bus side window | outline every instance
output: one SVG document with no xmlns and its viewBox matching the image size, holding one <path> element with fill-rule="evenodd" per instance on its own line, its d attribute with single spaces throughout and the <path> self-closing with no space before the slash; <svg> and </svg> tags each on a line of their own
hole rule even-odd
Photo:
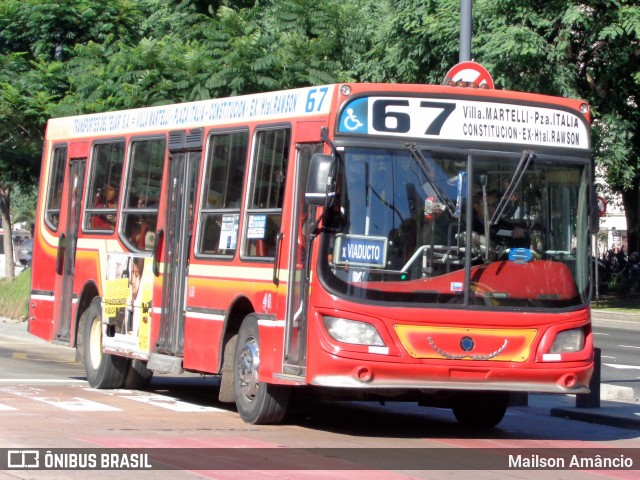
<svg viewBox="0 0 640 480">
<path fill-rule="evenodd" d="M 126 193 L 123 211 L 124 239 L 133 250 L 144 251 L 151 251 L 154 245 L 163 170 L 166 153 L 166 137 L 160 138 L 133 140 L 130 150 L 131 154 L 126 181 Z"/>
<path fill-rule="evenodd" d="M 208 255 L 233 256 L 237 247 L 239 217 L 246 166 L 249 137 L 248 130 L 234 132 L 214 133 L 209 140 L 209 151 L 206 167 L 204 194 L 200 211 L 200 221 L 199 240 L 197 244 L 197 253 Z"/>
<path fill-rule="evenodd" d="M 56 231 L 58 227 L 64 182 L 67 153 L 67 146 L 56 146 L 53 153 L 52 167 L 50 171 L 50 176 L 48 180 L 48 189 L 47 193 L 45 218 L 47 224 L 52 230 Z"/>
<path fill-rule="evenodd" d="M 114 232 L 117 219 L 120 194 L 120 185 L 124 160 L 125 142 L 121 140 L 94 144 L 91 161 L 91 174 L 87 200 L 85 204 L 85 229 L 110 233 Z"/>
<path fill-rule="evenodd" d="M 251 189 L 245 231 L 246 240 L 244 255 L 250 257 L 262 257 L 271 258 L 275 256 L 276 240 L 277 236 L 280 231 L 288 160 L 290 147 L 291 135 L 289 128 L 258 131 L 256 135 L 256 142 L 254 166 L 250 183 Z"/>
</svg>

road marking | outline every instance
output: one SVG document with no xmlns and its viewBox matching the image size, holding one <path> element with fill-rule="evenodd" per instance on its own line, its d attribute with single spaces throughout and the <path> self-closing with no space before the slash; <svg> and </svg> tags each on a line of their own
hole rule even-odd
<svg viewBox="0 0 640 480">
<path fill-rule="evenodd" d="M 225 412 L 226 410 L 213 407 L 208 407 L 185 402 L 169 397 L 161 395 L 151 395 L 147 396 L 139 395 L 134 396 L 124 396 L 120 397 L 148 404 L 163 408 L 177 412 Z"/>
<path fill-rule="evenodd" d="M 93 411 L 122 411 L 121 409 L 78 397 L 75 397 L 71 400 L 59 400 L 53 397 L 28 397 L 35 400 L 69 411 L 80 411 L 84 412 Z"/>
<path fill-rule="evenodd" d="M 0 388 L 0 390 L 17 396 L 45 403 L 54 407 L 63 409 L 69 411 L 80 411 L 84 412 L 91 411 L 122 411 L 120 409 L 96 402 L 76 397 L 70 400 L 60 400 L 54 397 L 43 396 L 44 390 L 39 388 L 26 386 L 8 386 Z"/>
<path fill-rule="evenodd" d="M 200 405 L 182 401 L 170 396 L 151 393 L 149 392 L 138 392 L 130 390 L 117 389 L 109 391 L 98 390 L 97 392 L 115 396 L 129 400 L 147 404 L 177 412 L 185 413 L 204 412 L 226 412 L 227 410 L 214 407 Z M 86 388 L 85 390 L 95 392 L 96 390 Z"/>
<path fill-rule="evenodd" d="M 8 379 L 0 379 L 0 383 L 15 383 L 19 384 L 32 383 L 36 384 L 41 383 L 58 383 L 62 384 L 69 383 L 86 383 L 86 380 L 64 379 L 35 379 L 31 378 L 27 379 L 21 379 L 12 378 Z"/>
<path fill-rule="evenodd" d="M 146 393 L 140 393 L 136 395 L 124 395 L 120 397 L 123 398 L 156 406 L 162 408 L 177 412 L 225 412 L 226 410 L 214 407 L 204 406 L 181 401 L 172 397 L 161 395 Z"/>
<path fill-rule="evenodd" d="M 614 359 L 618 357 L 613 356 L 609 356 L 601 355 L 601 358 L 605 358 Z"/>
<path fill-rule="evenodd" d="M 625 348 L 627 348 L 640 349 L 640 346 L 621 345 L 618 345 L 618 347 Z"/>
<path fill-rule="evenodd" d="M 640 370 L 640 366 L 628 365 L 616 364 L 604 363 L 603 365 L 617 369 L 635 369 Z"/>
<path fill-rule="evenodd" d="M 80 397 L 64 398 L 63 399 L 49 395 L 44 389 L 25 385 L 19 386 L 0 386 L 0 391 L 5 392 L 24 398 L 38 401 L 63 410 L 75 412 L 109 412 L 123 411 L 123 409 Z M 227 410 L 210 406 L 205 406 L 180 400 L 174 397 L 147 392 L 140 392 L 122 389 L 110 390 L 97 390 L 89 388 L 82 389 L 92 394 L 101 393 L 116 398 L 120 398 L 158 407 L 176 412 L 184 413 L 227 412 Z M 0 411 L 18 410 L 0 403 Z"/>
</svg>

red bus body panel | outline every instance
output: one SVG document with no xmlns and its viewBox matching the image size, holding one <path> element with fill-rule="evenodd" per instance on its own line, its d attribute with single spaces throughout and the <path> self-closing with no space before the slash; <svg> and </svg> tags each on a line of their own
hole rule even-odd
<svg viewBox="0 0 640 480">
<path fill-rule="evenodd" d="M 291 165 L 286 181 L 285 207 L 282 211 L 282 240 L 277 269 L 272 261 L 264 262 L 235 255 L 224 259 L 198 257 L 190 247 L 185 301 L 184 342 L 181 364 L 184 370 L 213 374 L 221 373 L 224 345 L 239 315 L 257 314 L 260 340 L 260 380 L 272 383 L 356 389 L 479 389 L 567 393 L 586 391 L 593 368 L 593 343 L 588 305 L 571 312 L 489 311 L 492 296 L 517 283 L 524 297 L 534 281 L 534 292 L 557 290 L 558 282 L 563 285 L 559 294 L 563 299 L 576 296 L 571 274 L 559 263 L 537 260 L 521 265 L 508 261 L 472 267 L 473 290 L 488 302 L 480 309 L 417 308 L 358 303 L 333 295 L 322 283 L 316 270 L 319 240 L 315 240 L 310 286 L 305 372 L 294 379 L 283 372 L 288 283 L 289 259 L 297 243 L 289 236 L 294 185 Z M 92 143 L 111 138 L 124 138 L 128 145 L 136 135 L 169 135 L 169 130 L 156 128 L 145 131 L 66 137 L 55 122 L 46 135 L 34 240 L 29 332 L 50 341 L 55 340 L 60 321 L 54 313 L 59 234 L 44 219 L 53 147 L 70 143 L 68 158 L 88 157 L 84 185 L 89 183 Z M 79 319 L 94 297 L 103 297 L 108 254 L 134 255 L 120 237 L 119 222 L 113 234 L 88 233 L 83 230 L 86 204 L 81 213 L 74 272 L 69 345 L 76 346 Z M 330 86 L 331 103 L 326 112 L 301 118 L 291 115 L 262 121 L 241 119 L 202 125 L 195 121 L 182 128 L 203 128 L 205 141 L 211 131 L 247 127 L 252 139 L 257 127 L 285 124 L 291 127 L 290 165 L 295 164 L 295 145 L 321 142 L 320 127 L 333 133 L 337 115 L 345 98 L 340 92 L 340 85 Z M 582 102 L 506 91 L 478 90 L 468 91 L 446 86 L 352 84 L 351 96 L 366 92 L 397 93 L 419 92 L 428 95 L 491 101 L 536 102 L 578 112 Z M 363 320 L 375 326 L 386 345 L 386 349 L 344 344 L 330 338 L 321 319 L 326 315 Z M 379 285 L 378 290 L 394 291 L 411 290 L 450 291 L 450 283 L 463 281 L 464 269 L 440 277 Z M 556 332 L 581 327 L 585 333 L 585 349 L 553 360 L 545 357 Z M 128 357 L 149 357 L 159 340 L 163 295 L 163 269 L 153 281 L 153 304 L 150 314 L 149 352 L 129 352 Z M 465 331 L 476 340 L 475 358 L 460 350 L 459 339 Z M 200 205 L 205 156 L 203 152 L 195 205 Z M 159 220 L 166 215 L 167 199 L 161 196 Z M 241 211 L 239 225 L 241 232 L 246 220 L 246 210 Z M 166 246 L 160 246 L 160 265 L 166 256 Z M 61 211 L 60 226 L 66 222 L 66 212 Z M 63 205 L 70 190 L 67 185 Z M 165 228 L 161 220 L 157 230 Z"/>
</svg>

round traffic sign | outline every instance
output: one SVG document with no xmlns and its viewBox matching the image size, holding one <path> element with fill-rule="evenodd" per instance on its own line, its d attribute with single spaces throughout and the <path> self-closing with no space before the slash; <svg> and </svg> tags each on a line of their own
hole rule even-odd
<svg viewBox="0 0 640 480">
<path fill-rule="evenodd" d="M 480 64 L 472 61 L 468 61 L 459 63 L 452 67 L 448 72 L 443 83 L 444 85 L 455 84 L 459 82 L 465 82 L 469 84 L 474 84 L 483 88 L 494 89 L 494 82 L 488 70 Z"/>
<path fill-rule="evenodd" d="M 603 197 L 599 196 L 597 198 L 597 202 L 599 214 L 600 217 L 603 217 L 605 215 L 607 206 L 606 200 Z"/>
</svg>

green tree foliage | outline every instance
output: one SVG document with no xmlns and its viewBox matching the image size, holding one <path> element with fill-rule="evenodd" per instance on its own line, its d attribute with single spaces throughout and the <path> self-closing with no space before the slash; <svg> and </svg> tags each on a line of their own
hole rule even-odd
<svg viewBox="0 0 640 480">
<path fill-rule="evenodd" d="M 169 2 L 161 0 L 149 0 L 138 4 L 147 17 L 140 26 L 140 36 L 136 42 L 119 40 L 109 44 L 92 41 L 75 45 L 72 58 L 66 63 L 70 88 L 56 113 L 62 115 L 138 107 L 289 88 L 336 81 L 338 66 L 333 54 L 338 48 L 338 11 L 334 1 L 286 0 L 271 3 L 233 2 L 213 2 L 205 8 L 206 2 Z M 313 10 L 313 15 L 304 14 Z"/>
<path fill-rule="evenodd" d="M 473 31 L 472 56 L 491 71 L 498 88 L 583 98 L 591 104 L 594 117 L 593 127 L 594 153 L 597 164 L 605 167 L 606 183 L 622 196 L 627 218 L 630 248 L 640 250 L 639 222 L 640 152 L 640 116 L 637 93 L 640 89 L 640 7 L 635 0 L 593 0 L 588 2 L 568 0 L 476 0 L 473 4 Z M 440 83 L 448 70 L 458 59 L 460 0 L 353 0 L 348 2 L 351 9 L 362 14 L 353 18 L 368 18 L 363 24 L 356 23 L 347 29 L 351 39 L 359 34 L 367 38 L 359 43 L 365 48 L 353 48 L 350 71 L 354 77 L 362 80 Z"/>
<path fill-rule="evenodd" d="M 205 86 L 217 95 L 232 95 L 334 82 L 338 79 L 333 72 L 338 71 L 338 65 L 334 58 L 339 46 L 338 10 L 334 1 L 292 0 L 283 0 L 270 3 L 268 8 L 263 4 L 237 10 L 222 6 L 217 13 L 218 28 L 212 31 L 205 43 L 206 50 L 211 51 L 211 70 Z"/>
<path fill-rule="evenodd" d="M 38 163 L 45 117 L 154 105 L 341 81 L 363 81 L 440 83 L 448 69 L 459 60 L 460 0 L 115 0 L 108 2 L 93 0 L 44 1 L 40 0 L 0 1 L 0 125 L 3 141 L 0 150 L 0 185 L 7 185 L 7 178 L 35 178 L 33 171 Z M 640 7 L 632 0 L 593 0 L 588 2 L 569 0 L 476 0 L 473 4 L 473 58 L 491 70 L 498 88 L 529 91 L 588 99 L 594 111 L 594 151 L 598 164 L 606 169 L 607 184 L 622 193 L 632 246 L 638 243 L 638 187 L 640 179 L 640 121 L 636 96 L 640 81 L 639 55 Z"/>
<path fill-rule="evenodd" d="M 36 63 L 30 64 L 22 54 L 0 55 L 0 218 L 6 232 L 11 232 L 11 206 L 12 190 L 17 186 L 27 187 L 34 184 L 38 175 L 41 150 L 44 119 L 47 113 L 50 98 L 44 85 L 50 81 L 52 72 L 46 64 Z M 13 250 L 10 235 L 4 235 L 5 275 L 13 279 Z"/>
<path fill-rule="evenodd" d="M 593 129 L 594 153 L 597 163 L 604 168 L 607 184 L 615 191 L 621 193 L 627 218 L 630 249 L 640 249 L 638 222 L 640 175 L 640 113 L 638 109 L 637 93 L 640 87 L 640 8 L 635 1 L 598 0 L 586 2 L 560 0 L 528 2 L 526 8 L 517 0 L 498 0 L 491 2 L 478 2 L 482 6 L 477 13 L 479 31 L 474 43 L 482 62 L 488 63 L 504 87 L 583 98 L 591 104 L 594 116 Z"/>
<path fill-rule="evenodd" d="M 38 195 L 37 186 L 34 185 L 30 187 L 17 187 L 13 193 L 12 200 L 11 218 L 14 225 L 21 223 L 27 224 L 24 229 L 28 230 L 30 226 L 34 224 L 35 220 L 37 195 Z"/>
<path fill-rule="evenodd" d="M 27 188 L 37 182 L 44 129 L 46 118 L 55 114 L 56 105 L 63 99 L 70 86 L 66 65 L 76 45 L 91 42 L 108 45 L 116 38 L 121 39 L 129 29 L 134 29 L 141 17 L 130 14 L 130 8 L 135 2 L 122 1 L 112 2 L 101 2 L 77 0 L 62 2 L 44 2 L 36 0 L 0 1 L 0 139 L 0 213 L 5 229 L 11 230 L 11 194 L 16 185 Z M 13 278 L 12 246 L 9 235 L 5 235 L 6 275 Z"/>
<path fill-rule="evenodd" d="M 606 181 L 616 191 L 620 192 L 627 217 L 629 248 L 640 251 L 640 117 L 638 98 L 640 87 L 640 6 L 634 1 L 615 2 L 615 8 L 611 8 L 611 2 L 594 2 L 586 30 L 592 35 L 586 36 L 591 45 L 584 55 L 584 80 L 591 94 L 588 98 L 596 109 L 595 134 L 597 159 L 606 169 Z"/>
<path fill-rule="evenodd" d="M 446 71 L 457 62 L 460 26 L 460 0 L 367 0 L 361 1 L 349 0 L 349 17 L 354 20 L 347 26 L 348 38 L 356 45 L 360 42 L 359 48 L 352 48 L 353 64 L 351 70 L 354 77 L 361 81 L 414 83 L 441 83 Z M 361 24 L 357 19 L 368 19 Z"/>
</svg>

